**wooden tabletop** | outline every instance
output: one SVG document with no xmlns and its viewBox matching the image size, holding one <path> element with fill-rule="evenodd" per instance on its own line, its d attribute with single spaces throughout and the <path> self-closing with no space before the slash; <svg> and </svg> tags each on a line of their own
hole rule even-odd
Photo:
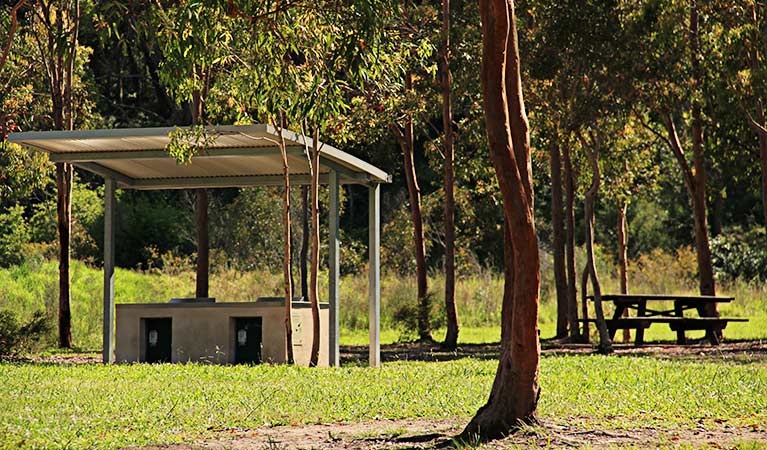
<svg viewBox="0 0 767 450">
<path fill-rule="evenodd" d="M 681 301 L 690 302 L 713 303 L 725 303 L 733 301 L 734 297 L 729 296 L 679 295 L 657 294 L 603 294 L 602 299 L 607 301 L 620 302 L 655 301 Z M 591 295 L 586 298 L 593 300 L 595 296 Z"/>
</svg>

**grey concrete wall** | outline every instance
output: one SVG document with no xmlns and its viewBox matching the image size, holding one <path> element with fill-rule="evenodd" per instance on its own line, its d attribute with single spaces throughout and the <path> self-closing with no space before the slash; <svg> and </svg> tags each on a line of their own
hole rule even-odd
<svg viewBox="0 0 767 450">
<path fill-rule="evenodd" d="M 284 300 L 270 300 L 245 303 L 137 304 L 116 304 L 116 362 L 140 362 L 144 358 L 142 318 L 172 318 L 172 340 L 171 349 L 173 362 L 193 362 L 234 363 L 234 317 L 262 317 L 262 358 L 265 363 L 284 363 L 286 359 L 284 323 Z M 308 365 L 312 341 L 312 325 L 311 310 L 306 302 L 294 302 L 292 313 L 294 344 L 294 355 L 298 365 Z M 320 307 L 320 328 L 321 332 L 319 366 L 329 365 L 328 308 L 326 303 Z"/>
</svg>

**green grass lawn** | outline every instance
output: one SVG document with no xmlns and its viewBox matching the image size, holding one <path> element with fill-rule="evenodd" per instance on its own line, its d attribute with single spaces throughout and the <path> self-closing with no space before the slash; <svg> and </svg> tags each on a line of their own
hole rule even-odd
<svg viewBox="0 0 767 450">
<path fill-rule="evenodd" d="M 466 359 L 443 363 L 406 362 L 388 363 L 382 368 L 347 367 L 332 369 L 311 369 L 283 366 L 128 365 L 106 366 L 94 364 L 67 365 L 16 363 L 0 363 L 0 448 L 114 448 L 131 445 L 183 442 L 204 437 L 218 430 L 283 424 L 413 418 L 469 418 L 486 399 L 497 362 Z M 586 417 L 606 428 L 635 427 L 691 427 L 724 419 L 729 425 L 762 426 L 767 422 L 767 363 L 749 362 L 663 360 L 648 358 L 589 356 L 549 356 L 542 358 L 540 416 L 556 422 Z"/>
</svg>

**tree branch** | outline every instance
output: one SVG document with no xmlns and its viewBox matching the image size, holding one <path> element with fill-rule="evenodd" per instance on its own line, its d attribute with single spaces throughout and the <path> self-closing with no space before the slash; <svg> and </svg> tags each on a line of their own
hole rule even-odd
<svg viewBox="0 0 767 450">
<path fill-rule="evenodd" d="M 10 15 L 11 19 L 11 23 L 6 44 L 4 49 L 2 55 L 0 55 L 0 71 L 3 67 L 10 52 L 13 40 L 18 24 L 18 19 L 17 15 L 19 10 L 25 5 L 28 0 L 19 0 L 16 4 L 11 10 Z"/>
<path fill-rule="evenodd" d="M 758 133 L 761 133 L 767 135 L 767 128 L 754 119 L 754 118 L 748 111 L 744 109 L 749 121 L 749 123 L 754 130 Z"/>
<path fill-rule="evenodd" d="M 664 117 L 664 124 L 669 135 L 667 140 L 673 153 L 677 160 L 683 173 L 683 177 L 686 185 L 692 197 L 694 197 L 695 187 L 695 178 L 693 173 L 685 156 L 682 148 L 679 139 L 673 120 L 670 114 L 666 114 Z"/>
</svg>

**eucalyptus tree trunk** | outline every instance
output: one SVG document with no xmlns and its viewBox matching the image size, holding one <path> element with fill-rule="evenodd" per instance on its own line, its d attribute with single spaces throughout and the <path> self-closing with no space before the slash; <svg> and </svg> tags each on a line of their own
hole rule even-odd
<svg viewBox="0 0 767 450">
<path fill-rule="evenodd" d="M 9 14 L 10 20 L 10 25 L 7 36 L 5 45 L 0 54 L 0 72 L 4 66 L 12 46 L 15 33 L 18 27 L 18 13 L 20 9 L 24 7 L 28 0 L 18 0 L 15 5 L 11 9 Z"/>
<path fill-rule="evenodd" d="M 563 148 L 564 171 L 566 204 L 565 207 L 565 238 L 567 281 L 567 313 L 569 325 L 569 336 L 571 340 L 578 340 L 582 339 L 578 319 L 577 288 L 577 282 L 575 256 L 575 225 L 574 202 L 575 193 L 574 182 L 574 176 L 571 159 L 571 153 L 569 144 L 565 143 Z M 588 325 L 584 321 L 584 334 L 588 337 Z"/>
<path fill-rule="evenodd" d="M 691 202 L 693 210 L 697 262 L 699 281 L 699 290 L 701 295 L 715 295 L 715 284 L 708 232 L 706 200 L 706 175 L 705 158 L 703 146 L 703 132 L 702 107 L 699 99 L 693 98 L 691 113 L 691 125 L 693 160 L 693 168 L 690 167 L 677 132 L 674 120 L 670 112 L 665 112 L 662 118 L 667 134 L 667 142 L 679 164 Z M 702 95 L 703 79 L 700 68 L 699 27 L 697 0 L 690 0 L 690 8 L 689 39 L 692 73 L 692 90 Z M 699 314 L 702 316 L 719 317 L 716 303 L 709 303 L 699 309 Z M 721 340 L 721 330 L 714 336 L 707 332 L 707 338 L 712 341 Z"/>
<path fill-rule="evenodd" d="M 550 147 L 550 158 L 551 188 L 552 198 L 551 203 L 552 213 L 553 245 L 554 268 L 557 308 L 557 317 L 556 338 L 565 338 L 568 333 L 568 310 L 567 279 L 565 263 L 565 236 L 562 197 L 562 183 L 560 149 L 557 143 L 551 142 Z"/>
<path fill-rule="evenodd" d="M 595 216 L 594 211 L 600 184 L 600 175 L 598 163 L 598 149 L 590 150 L 584 144 L 584 148 L 588 156 L 592 169 L 592 183 L 585 195 L 584 204 L 585 228 L 585 237 L 587 256 L 586 268 L 584 270 L 583 302 L 586 303 L 586 278 L 590 278 L 593 290 L 594 300 L 594 306 L 600 340 L 598 346 L 598 352 L 607 354 L 613 351 L 612 344 L 606 324 L 603 309 L 602 300 L 601 287 L 595 263 L 594 248 L 594 224 Z"/>
<path fill-rule="evenodd" d="M 502 339 L 499 365 L 487 404 L 480 408 L 460 436 L 462 440 L 500 438 L 524 423 L 535 422 L 539 395 L 538 380 L 538 369 L 540 354 L 537 323 L 540 280 L 538 244 L 533 215 L 531 165 L 527 121 L 523 101 L 513 0 L 480 0 L 483 46 L 481 76 L 487 133 L 491 157 L 502 193 L 504 214 L 509 230 L 504 229 L 513 249 L 513 280 L 506 279 L 502 317 Z"/>
<path fill-rule="evenodd" d="M 311 270 L 309 290 L 309 297 L 311 304 L 313 331 L 313 335 L 309 365 L 313 367 L 318 365 L 320 341 L 320 324 L 318 292 L 319 248 L 319 225 L 318 200 L 319 174 L 319 159 L 320 154 L 319 141 L 319 129 L 315 128 L 313 134 L 313 140 L 311 152 L 311 183 L 310 187 L 311 207 L 311 255 L 310 260 L 311 266 Z"/>
<path fill-rule="evenodd" d="M 301 280 L 301 295 L 304 301 L 308 300 L 308 275 L 307 260 L 310 242 L 309 211 L 308 187 L 304 185 L 301 187 L 302 207 L 301 205 L 302 216 L 302 239 L 299 258 L 299 264 Z"/>
<path fill-rule="evenodd" d="M 195 190 L 195 218 L 197 237 L 196 283 L 196 287 L 195 296 L 199 298 L 205 298 L 209 296 L 209 224 L 208 216 L 209 200 L 207 189 L 200 188 Z M 204 108 L 203 95 L 199 90 L 192 93 L 192 100 L 190 105 L 192 124 L 197 125 L 201 124 Z"/>
<path fill-rule="evenodd" d="M 447 330 L 444 343 L 445 347 L 452 349 L 456 347 L 459 333 L 459 326 L 455 301 L 455 226 L 454 222 L 455 212 L 454 187 L 454 153 L 451 96 L 452 77 L 450 70 L 450 0 L 442 0 L 442 14 L 443 18 L 442 27 L 443 41 L 441 86 L 442 90 L 445 170 L 444 183 L 445 198 L 444 202 L 445 232 L 445 305 L 447 320 Z"/>
<path fill-rule="evenodd" d="M 283 114 L 280 112 L 279 125 L 275 122 L 274 123 L 279 135 L 278 146 L 280 150 L 283 173 L 283 212 L 282 216 L 283 232 L 283 273 L 284 295 L 285 300 L 284 311 L 285 318 L 284 322 L 286 337 L 286 348 L 287 364 L 294 364 L 294 358 L 292 332 L 292 310 L 293 286 L 291 264 L 292 247 L 290 209 L 291 205 L 291 198 L 289 162 L 287 154 L 285 140 L 282 133 L 284 124 Z"/>
<path fill-rule="evenodd" d="M 404 166 L 409 196 L 411 217 L 413 224 L 413 231 L 416 266 L 417 290 L 417 325 L 420 342 L 432 342 L 431 330 L 429 318 L 430 308 L 428 292 L 428 283 L 425 250 L 425 240 L 421 207 L 421 193 L 417 178 L 414 161 L 414 148 L 413 125 L 412 117 L 408 114 L 405 120 L 403 133 L 396 124 L 392 127 L 397 135 L 403 155 Z M 407 72 L 405 78 L 405 86 L 408 91 L 412 90 L 412 73 Z"/>
<path fill-rule="evenodd" d="M 46 34 L 47 47 L 40 43 L 41 57 L 45 62 L 51 94 L 52 114 L 55 130 L 74 130 L 74 106 L 73 95 L 74 63 L 77 56 L 80 16 L 80 1 L 75 0 L 71 11 L 60 8 L 54 12 L 56 18 L 40 25 Z M 57 230 L 59 245 L 59 299 L 58 317 L 59 347 L 64 348 L 72 348 L 72 343 L 70 298 L 70 261 L 72 206 L 72 191 L 74 180 L 74 167 L 67 163 L 56 163 L 57 204 Z M 13 8 L 12 27 L 15 19 L 15 14 L 23 4 L 19 3 Z M 47 19 L 51 19 L 51 9 L 49 4 L 43 14 Z M 12 36 L 8 37 L 10 45 Z M 4 51 L 9 52 L 10 47 Z"/>
<path fill-rule="evenodd" d="M 617 232 L 618 238 L 618 258 L 619 268 L 620 288 L 621 294 L 628 294 L 628 273 L 627 246 L 628 234 L 627 230 L 626 215 L 628 203 L 625 199 L 621 199 L 618 208 Z M 624 342 L 629 342 L 631 338 L 630 329 L 623 329 L 623 336 Z M 628 308 L 623 311 L 623 317 L 629 317 Z"/>
<path fill-rule="evenodd" d="M 752 120 L 757 123 L 752 123 L 758 135 L 759 143 L 760 166 L 762 175 L 761 180 L 761 188 L 764 224 L 767 229 L 767 125 L 765 122 L 765 114 L 763 101 L 758 96 L 755 100 L 755 108 L 756 116 Z M 754 29 L 754 33 L 753 46 L 750 52 L 750 64 L 752 73 L 757 72 L 760 68 L 759 58 L 760 60 L 759 48 L 757 44 L 758 40 L 759 21 L 756 1 L 750 5 L 751 19 Z"/>
<path fill-rule="evenodd" d="M 693 182 L 694 186 L 693 199 L 695 218 L 696 242 L 698 249 L 698 260 L 700 279 L 700 290 L 702 295 L 715 295 L 715 287 L 708 232 L 706 212 L 706 171 L 703 144 L 703 124 L 700 100 L 694 99 L 692 110 L 692 140 L 694 167 Z M 700 66 L 699 29 L 699 21 L 697 5 L 697 0 L 691 0 L 690 39 L 693 79 L 695 89 L 698 93 L 702 93 L 703 79 Z M 706 309 L 707 315 L 718 315 L 716 311 L 716 303 L 711 303 Z"/>
<path fill-rule="evenodd" d="M 59 246 L 59 287 L 58 320 L 59 348 L 72 348 L 70 296 L 70 252 L 71 230 L 72 198 L 73 175 L 74 171 L 72 164 L 56 163 L 57 209 L 57 226 Z"/>
<path fill-rule="evenodd" d="M 760 164 L 762 175 L 761 180 L 762 202 L 765 228 L 767 225 L 767 123 L 765 123 L 765 114 L 763 104 L 761 100 L 756 100 L 756 119 L 761 129 L 757 130 L 759 141 Z"/>
</svg>

